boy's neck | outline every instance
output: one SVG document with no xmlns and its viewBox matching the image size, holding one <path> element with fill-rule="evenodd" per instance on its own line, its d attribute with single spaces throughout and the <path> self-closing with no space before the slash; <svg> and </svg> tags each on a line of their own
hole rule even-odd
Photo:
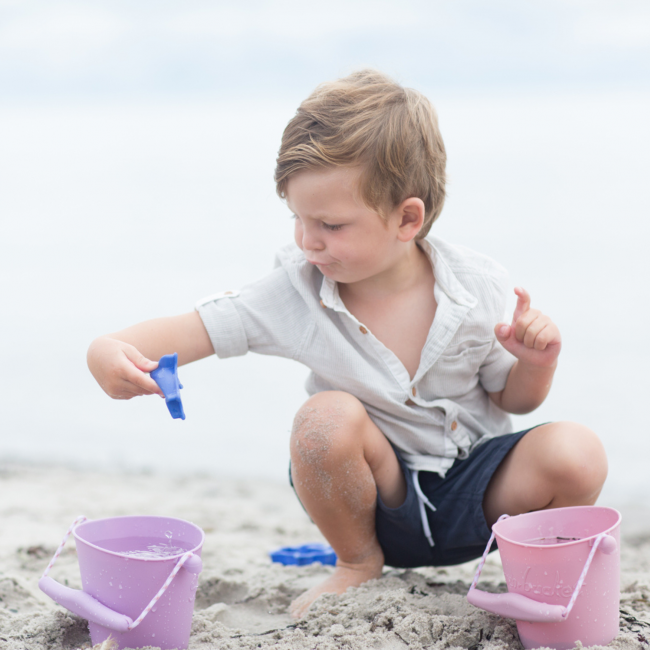
<svg viewBox="0 0 650 650">
<path fill-rule="evenodd" d="M 408 291 L 419 285 L 424 281 L 433 280 L 433 270 L 428 255 L 413 241 L 397 262 L 381 273 L 360 281 L 352 283 L 338 283 L 339 294 L 342 300 L 351 299 L 357 301 L 370 301 L 386 299 Z"/>
</svg>

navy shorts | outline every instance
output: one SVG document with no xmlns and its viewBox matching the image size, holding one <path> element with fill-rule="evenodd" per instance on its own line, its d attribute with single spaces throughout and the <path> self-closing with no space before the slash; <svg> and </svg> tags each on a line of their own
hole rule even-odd
<svg viewBox="0 0 650 650">
<path fill-rule="evenodd" d="M 412 472 L 407 468 L 398 451 L 396 453 L 407 483 L 407 495 L 403 504 L 397 508 L 388 508 L 378 495 L 376 514 L 376 533 L 384 554 L 386 564 L 395 567 L 442 566 L 459 564 L 482 556 L 491 533 L 483 513 L 483 500 L 485 491 L 494 473 L 507 454 L 530 429 L 521 432 L 503 435 L 490 439 L 476 447 L 466 460 L 456 460 L 443 479 L 435 472 L 420 471 L 418 478 L 423 493 L 436 508 L 435 512 L 425 508 L 434 544 L 432 548 L 424 534 L 418 499 L 413 482 Z"/>
<path fill-rule="evenodd" d="M 464 460 L 456 460 L 443 479 L 436 472 L 420 471 L 418 477 L 422 492 L 435 507 L 436 511 L 426 510 L 434 546 L 430 545 L 424 533 L 417 494 L 413 482 L 412 472 L 406 466 L 398 451 L 395 450 L 407 484 L 407 495 L 403 504 L 396 508 L 389 508 L 377 496 L 376 519 L 376 534 L 383 551 L 386 565 L 402 568 L 455 565 L 480 557 L 483 553 L 491 533 L 484 516 L 483 501 L 485 491 L 494 473 L 507 454 L 530 429 L 520 432 L 494 437 L 481 444 Z"/>
</svg>

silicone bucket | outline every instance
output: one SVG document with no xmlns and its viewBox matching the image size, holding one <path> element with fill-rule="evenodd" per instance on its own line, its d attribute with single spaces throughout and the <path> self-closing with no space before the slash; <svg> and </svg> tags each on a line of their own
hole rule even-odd
<svg viewBox="0 0 650 650">
<path fill-rule="evenodd" d="M 72 612 L 88 620 L 93 646 L 112 636 L 120 648 L 137 648 L 145 646 L 158 646 L 163 650 L 188 648 L 195 594 L 202 565 L 200 556 L 204 539 L 204 532 L 193 524 L 179 519 L 149 516 L 127 516 L 89 521 L 82 517 L 74 522 L 39 582 L 41 590 Z M 83 590 L 75 590 L 59 584 L 47 575 L 72 531 L 75 537 Z M 153 559 L 128 556 L 127 551 L 146 548 L 153 542 L 166 542 L 181 549 L 176 553 Z"/>
<path fill-rule="evenodd" d="M 493 526 L 493 535 L 487 547 L 467 597 L 473 605 L 502 616 L 516 619 L 520 639 L 525 648 L 551 647 L 560 650 L 574 648 L 578 640 L 583 646 L 606 645 L 617 636 L 619 628 L 620 575 L 620 513 L 610 507 L 582 506 L 539 511 L 501 519 Z M 486 557 L 495 537 L 499 548 L 508 590 L 505 594 L 486 593 L 475 588 Z"/>
</svg>

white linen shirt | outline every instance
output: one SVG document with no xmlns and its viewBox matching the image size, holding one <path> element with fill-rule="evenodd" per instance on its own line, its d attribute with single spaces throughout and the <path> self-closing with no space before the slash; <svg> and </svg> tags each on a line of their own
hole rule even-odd
<svg viewBox="0 0 650 650">
<path fill-rule="evenodd" d="M 337 284 L 308 262 L 294 243 L 279 250 L 273 272 L 240 290 L 207 296 L 196 305 L 218 358 L 237 356 L 249 351 L 294 359 L 312 369 L 305 386 L 309 395 L 328 390 L 346 391 L 359 399 L 376 425 L 399 450 L 410 470 L 436 471 L 443 477 L 456 458 L 466 458 L 471 450 L 486 439 L 512 431 L 509 417 L 490 400 L 486 392 L 502 391 L 515 359 L 497 341 L 493 330 L 496 323 L 503 320 L 508 277 L 504 269 L 489 258 L 463 247 L 453 246 L 434 236 L 418 243 L 431 260 L 435 276 L 434 293 L 437 304 L 434 320 L 422 351 L 419 368 L 412 380 L 402 362 L 347 310 L 339 296 Z"/>
</svg>

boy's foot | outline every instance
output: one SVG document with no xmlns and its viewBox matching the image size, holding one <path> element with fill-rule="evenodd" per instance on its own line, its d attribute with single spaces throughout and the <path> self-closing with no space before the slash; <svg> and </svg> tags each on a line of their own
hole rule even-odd
<svg viewBox="0 0 650 650">
<path fill-rule="evenodd" d="M 339 563 L 336 567 L 334 573 L 323 582 L 308 590 L 293 601 L 290 606 L 290 613 L 296 619 L 301 618 L 307 611 L 313 602 L 323 593 L 330 593 L 343 594 L 350 587 L 359 586 L 369 580 L 381 577 L 383 565 L 383 556 L 378 563 L 376 559 L 362 564 L 347 564 Z"/>
</svg>

